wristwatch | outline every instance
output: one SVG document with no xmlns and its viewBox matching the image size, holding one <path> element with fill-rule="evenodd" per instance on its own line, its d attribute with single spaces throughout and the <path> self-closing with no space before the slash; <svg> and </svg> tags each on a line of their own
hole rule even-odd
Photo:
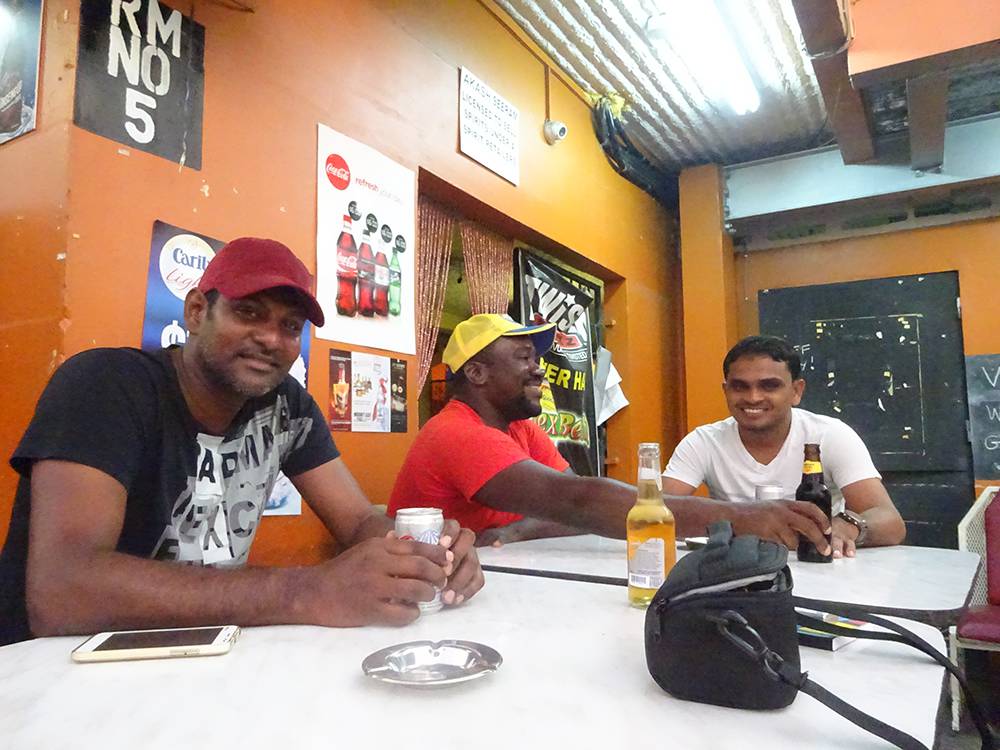
<svg viewBox="0 0 1000 750">
<path fill-rule="evenodd" d="M 855 546 L 861 546 L 864 542 L 868 534 L 868 524 L 865 518 L 861 515 L 853 511 L 845 509 L 836 516 L 858 529 L 858 535 L 854 541 Z"/>
</svg>

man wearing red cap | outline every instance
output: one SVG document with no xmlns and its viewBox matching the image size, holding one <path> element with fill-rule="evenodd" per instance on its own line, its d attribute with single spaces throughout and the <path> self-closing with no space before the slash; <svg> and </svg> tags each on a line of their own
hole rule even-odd
<svg viewBox="0 0 1000 750">
<path fill-rule="evenodd" d="M 553 344 L 553 325 L 523 326 L 504 316 L 480 314 L 458 324 L 447 344 L 442 358 L 450 373 L 453 397 L 443 410 L 425 424 L 410 449 L 399 474 L 389 504 L 390 514 L 403 507 L 427 505 L 439 507 L 476 531 L 479 543 L 516 541 L 529 538 L 589 532 L 624 539 L 626 514 L 635 502 L 636 488 L 607 478 L 576 476 L 532 418 L 539 414 L 543 373 L 538 360 Z M 734 504 L 712 499 L 666 496 L 665 501 L 675 515 L 679 536 L 702 535 L 707 525 L 719 519 L 731 520 L 737 533 L 749 533 L 795 546 L 799 533 L 811 539 L 822 550 L 828 548 L 824 535 L 828 523 L 815 505 L 791 501 Z"/>
<path fill-rule="evenodd" d="M 132 349 L 96 349 L 74 356 L 55 372 L 10 463 L 21 474 L 8 535 L 0 560 L 0 644 L 38 635 L 93 633 L 101 630 L 228 623 L 243 625 L 293 623 L 345 626 L 379 623 L 403 624 L 419 616 L 416 602 L 431 599 L 437 586 L 446 604 L 458 604 L 481 588 L 482 578 L 469 532 L 448 521 L 439 546 L 400 540 L 388 534 L 392 522 L 371 507 L 341 458 L 316 402 L 287 372 L 300 354 L 300 335 L 306 319 L 321 327 L 325 317 L 311 290 L 311 274 L 286 246 L 271 240 L 241 238 L 228 243 L 210 262 L 198 285 L 185 298 L 186 345 L 150 353 Z M 266 569 L 243 566 L 279 469 L 289 477 L 346 552 L 313 567 Z"/>
</svg>

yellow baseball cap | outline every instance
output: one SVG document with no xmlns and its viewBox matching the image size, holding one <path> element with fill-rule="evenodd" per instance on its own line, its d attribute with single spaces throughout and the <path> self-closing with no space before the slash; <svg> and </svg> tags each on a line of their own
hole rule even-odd
<svg viewBox="0 0 1000 750">
<path fill-rule="evenodd" d="M 445 348 L 442 360 L 452 374 L 457 373 L 466 362 L 502 336 L 516 336 L 527 335 L 532 337 L 532 342 L 539 355 L 543 354 L 551 348 L 555 334 L 555 323 L 525 326 L 506 315 L 490 314 L 478 314 L 458 324 L 455 328 Z"/>
</svg>

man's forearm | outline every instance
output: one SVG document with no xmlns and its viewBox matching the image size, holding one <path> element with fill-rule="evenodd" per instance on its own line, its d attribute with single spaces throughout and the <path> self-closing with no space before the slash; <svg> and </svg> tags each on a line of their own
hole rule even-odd
<svg viewBox="0 0 1000 750">
<path fill-rule="evenodd" d="M 866 510 L 861 514 L 867 523 L 868 532 L 862 546 L 867 547 L 896 545 L 904 541 L 906 533 L 905 523 L 894 507 L 879 506 Z"/>
<path fill-rule="evenodd" d="M 28 570 L 27 603 L 31 629 L 35 636 L 92 633 L 100 630 L 221 624 L 256 625 L 305 622 L 299 616 L 299 595 L 306 583 L 307 568 L 262 568 L 216 569 L 143 559 L 116 552 L 101 552 L 85 560 L 62 560 L 59 572 Z"/>
</svg>

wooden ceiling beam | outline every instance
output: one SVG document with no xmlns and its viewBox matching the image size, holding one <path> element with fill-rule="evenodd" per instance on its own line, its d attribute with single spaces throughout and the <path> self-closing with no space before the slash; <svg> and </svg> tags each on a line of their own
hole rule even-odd
<svg viewBox="0 0 1000 750">
<path fill-rule="evenodd" d="M 860 91 L 852 86 L 848 70 L 846 33 L 842 22 L 840 5 L 837 0 L 792 0 L 793 5 L 823 98 L 830 124 L 839 146 L 844 164 L 855 164 L 872 160 L 875 155 L 874 136 L 866 104 Z"/>
<path fill-rule="evenodd" d="M 947 73 L 939 73 L 908 79 L 906 83 L 911 170 L 929 171 L 943 166 L 945 128 L 947 117 L 947 105 L 949 78 Z"/>
</svg>

